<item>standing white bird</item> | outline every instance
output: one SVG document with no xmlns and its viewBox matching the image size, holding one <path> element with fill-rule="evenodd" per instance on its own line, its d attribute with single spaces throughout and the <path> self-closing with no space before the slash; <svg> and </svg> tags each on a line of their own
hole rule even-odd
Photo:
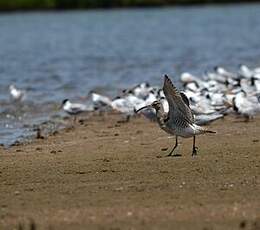
<svg viewBox="0 0 260 230">
<path fill-rule="evenodd" d="M 193 137 L 193 141 L 192 156 L 197 155 L 197 148 L 195 145 L 195 136 L 200 134 L 211 133 L 216 133 L 206 129 L 200 126 L 196 125 L 194 121 L 194 117 L 190 108 L 189 107 L 189 102 L 187 97 L 183 93 L 179 92 L 175 86 L 173 85 L 171 81 L 166 74 L 164 78 L 164 83 L 163 90 L 167 100 L 169 104 L 169 113 L 165 113 L 161 101 L 156 101 L 150 105 L 144 107 L 138 110 L 137 112 L 145 108 L 155 108 L 156 112 L 157 121 L 160 127 L 166 132 L 172 135 L 176 135 L 176 142 L 173 148 L 167 156 L 176 156 L 176 154 L 173 155 L 174 150 L 178 147 L 178 136 L 186 138 Z"/>
<path fill-rule="evenodd" d="M 103 107 L 104 106 L 110 106 L 112 101 L 111 100 L 109 97 L 102 95 L 99 94 L 94 92 L 91 92 L 91 100 L 93 104 L 94 108 L 95 109 L 99 109 Z"/>
<path fill-rule="evenodd" d="M 236 79 L 237 77 L 237 75 L 233 73 L 228 71 L 222 67 L 218 66 L 217 66 L 213 69 L 215 69 L 216 73 L 223 76 L 227 78 L 227 79 L 230 78 Z"/>
<path fill-rule="evenodd" d="M 64 99 L 62 103 L 62 107 L 64 111 L 70 115 L 73 115 L 74 117 L 74 123 L 76 120 L 76 115 L 77 115 L 83 112 L 91 111 L 93 110 L 92 108 L 88 108 L 87 105 L 78 103 L 72 103 L 68 100 L 70 99 Z"/>
<path fill-rule="evenodd" d="M 196 115 L 195 118 L 195 123 L 198 125 L 206 125 L 212 123 L 214 121 L 224 117 L 224 115 L 219 113 L 216 113 L 212 114 L 204 114 Z"/>
<path fill-rule="evenodd" d="M 130 101 L 125 98 L 118 97 L 116 98 L 112 101 L 110 106 L 116 111 L 118 111 L 122 113 L 124 113 L 128 115 L 132 115 L 134 111 L 134 106 Z"/>
<path fill-rule="evenodd" d="M 245 119 L 245 121 L 249 121 L 249 120 L 251 117 L 252 119 L 255 114 L 260 112 L 260 104 L 256 96 L 249 96 L 242 90 L 241 92 L 237 93 L 237 94 L 233 99 L 233 108 L 238 114 L 242 115 Z"/>
<path fill-rule="evenodd" d="M 17 101 L 21 101 L 25 99 L 26 93 L 24 90 L 21 90 L 17 88 L 13 85 L 10 85 L 9 88 L 10 95 L 13 100 Z"/>
<path fill-rule="evenodd" d="M 145 83 L 142 83 L 138 85 L 131 90 L 129 91 L 132 91 L 135 96 L 141 99 L 145 99 L 148 95 L 151 89 L 152 89 L 148 83 L 147 82 L 143 82 Z"/>
<path fill-rule="evenodd" d="M 249 67 L 245 65 L 241 64 L 239 67 L 239 73 L 241 76 L 242 77 L 247 78 L 251 78 L 253 76 L 254 72 L 253 70 L 249 69 Z"/>
</svg>

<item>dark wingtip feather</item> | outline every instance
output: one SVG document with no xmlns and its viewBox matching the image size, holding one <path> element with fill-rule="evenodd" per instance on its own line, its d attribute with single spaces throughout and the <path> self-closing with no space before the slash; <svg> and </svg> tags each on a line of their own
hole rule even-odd
<svg viewBox="0 0 260 230">
<path fill-rule="evenodd" d="M 166 80 L 170 80 L 169 76 L 166 74 L 164 76 L 165 81 Z"/>
<path fill-rule="evenodd" d="M 172 85 L 173 85 L 168 75 L 166 73 L 164 76 L 164 81 L 167 82 L 168 82 Z"/>
<path fill-rule="evenodd" d="M 167 74 L 164 75 L 165 79 L 165 83 L 164 84 L 166 83 L 170 85 L 175 91 L 179 91 L 177 89 L 173 84 L 171 80 Z"/>
</svg>

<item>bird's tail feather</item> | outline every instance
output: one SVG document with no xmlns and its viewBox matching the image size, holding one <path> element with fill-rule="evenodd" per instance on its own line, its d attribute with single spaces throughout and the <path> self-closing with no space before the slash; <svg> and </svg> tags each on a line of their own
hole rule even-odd
<svg viewBox="0 0 260 230">
<path fill-rule="evenodd" d="M 209 130 L 205 130 L 206 133 L 216 133 L 216 131 Z"/>
<path fill-rule="evenodd" d="M 217 133 L 215 131 L 209 130 L 204 128 L 203 127 L 201 131 L 204 133 Z"/>
<path fill-rule="evenodd" d="M 196 129 L 199 131 L 197 132 L 201 134 L 208 133 L 217 133 L 215 131 L 209 130 L 206 128 L 196 125 Z"/>
</svg>

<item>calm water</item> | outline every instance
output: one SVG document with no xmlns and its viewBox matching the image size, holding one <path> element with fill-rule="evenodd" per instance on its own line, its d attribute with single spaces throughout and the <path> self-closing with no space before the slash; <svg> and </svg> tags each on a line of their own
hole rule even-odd
<svg viewBox="0 0 260 230">
<path fill-rule="evenodd" d="M 32 134 L 33 125 L 48 120 L 58 119 L 62 114 L 57 108 L 63 98 L 75 99 L 86 94 L 93 89 L 104 91 L 108 94 L 114 94 L 120 89 L 144 81 L 148 81 L 157 85 L 161 84 L 161 74 L 166 73 L 176 76 L 185 70 L 199 75 L 217 65 L 222 65 L 231 70 L 237 69 L 238 64 L 243 63 L 253 67 L 260 66 L 260 48 L 259 44 L 260 30 L 260 5 L 240 5 L 236 6 L 221 6 L 130 10 L 88 11 L 39 13 L 17 13 L 0 15 L 0 143 L 9 144 L 16 140 Z M 28 93 L 25 103 L 19 105 L 11 103 L 8 92 L 8 86 L 11 82 L 21 88 L 27 89 Z"/>
</svg>

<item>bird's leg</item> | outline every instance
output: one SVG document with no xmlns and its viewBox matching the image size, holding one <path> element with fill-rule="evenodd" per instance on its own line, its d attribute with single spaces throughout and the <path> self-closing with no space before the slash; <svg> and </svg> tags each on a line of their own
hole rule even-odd
<svg viewBox="0 0 260 230">
<path fill-rule="evenodd" d="M 118 123 L 128 123 L 130 120 L 130 115 L 126 115 L 128 116 L 124 117 L 125 118 L 116 122 Z"/>
<path fill-rule="evenodd" d="M 130 120 L 130 115 L 127 115 L 126 120 L 126 122 L 129 122 Z"/>
<path fill-rule="evenodd" d="M 197 151 L 198 147 L 195 146 L 195 136 L 193 136 L 193 145 L 192 156 L 196 156 L 197 155 Z"/>
<path fill-rule="evenodd" d="M 167 157 L 170 156 L 182 156 L 178 154 L 173 154 L 174 150 L 177 148 L 178 144 L 178 136 L 176 136 L 176 140 L 175 145 L 171 151 L 167 156 Z"/>
<path fill-rule="evenodd" d="M 245 120 L 243 121 L 248 122 L 250 121 L 250 116 L 248 115 L 246 115 L 244 116 Z"/>
<path fill-rule="evenodd" d="M 75 125 L 77 121 L 77 116 L 75 114 L 73 117 L 73 125 Z"/>
</svg>

